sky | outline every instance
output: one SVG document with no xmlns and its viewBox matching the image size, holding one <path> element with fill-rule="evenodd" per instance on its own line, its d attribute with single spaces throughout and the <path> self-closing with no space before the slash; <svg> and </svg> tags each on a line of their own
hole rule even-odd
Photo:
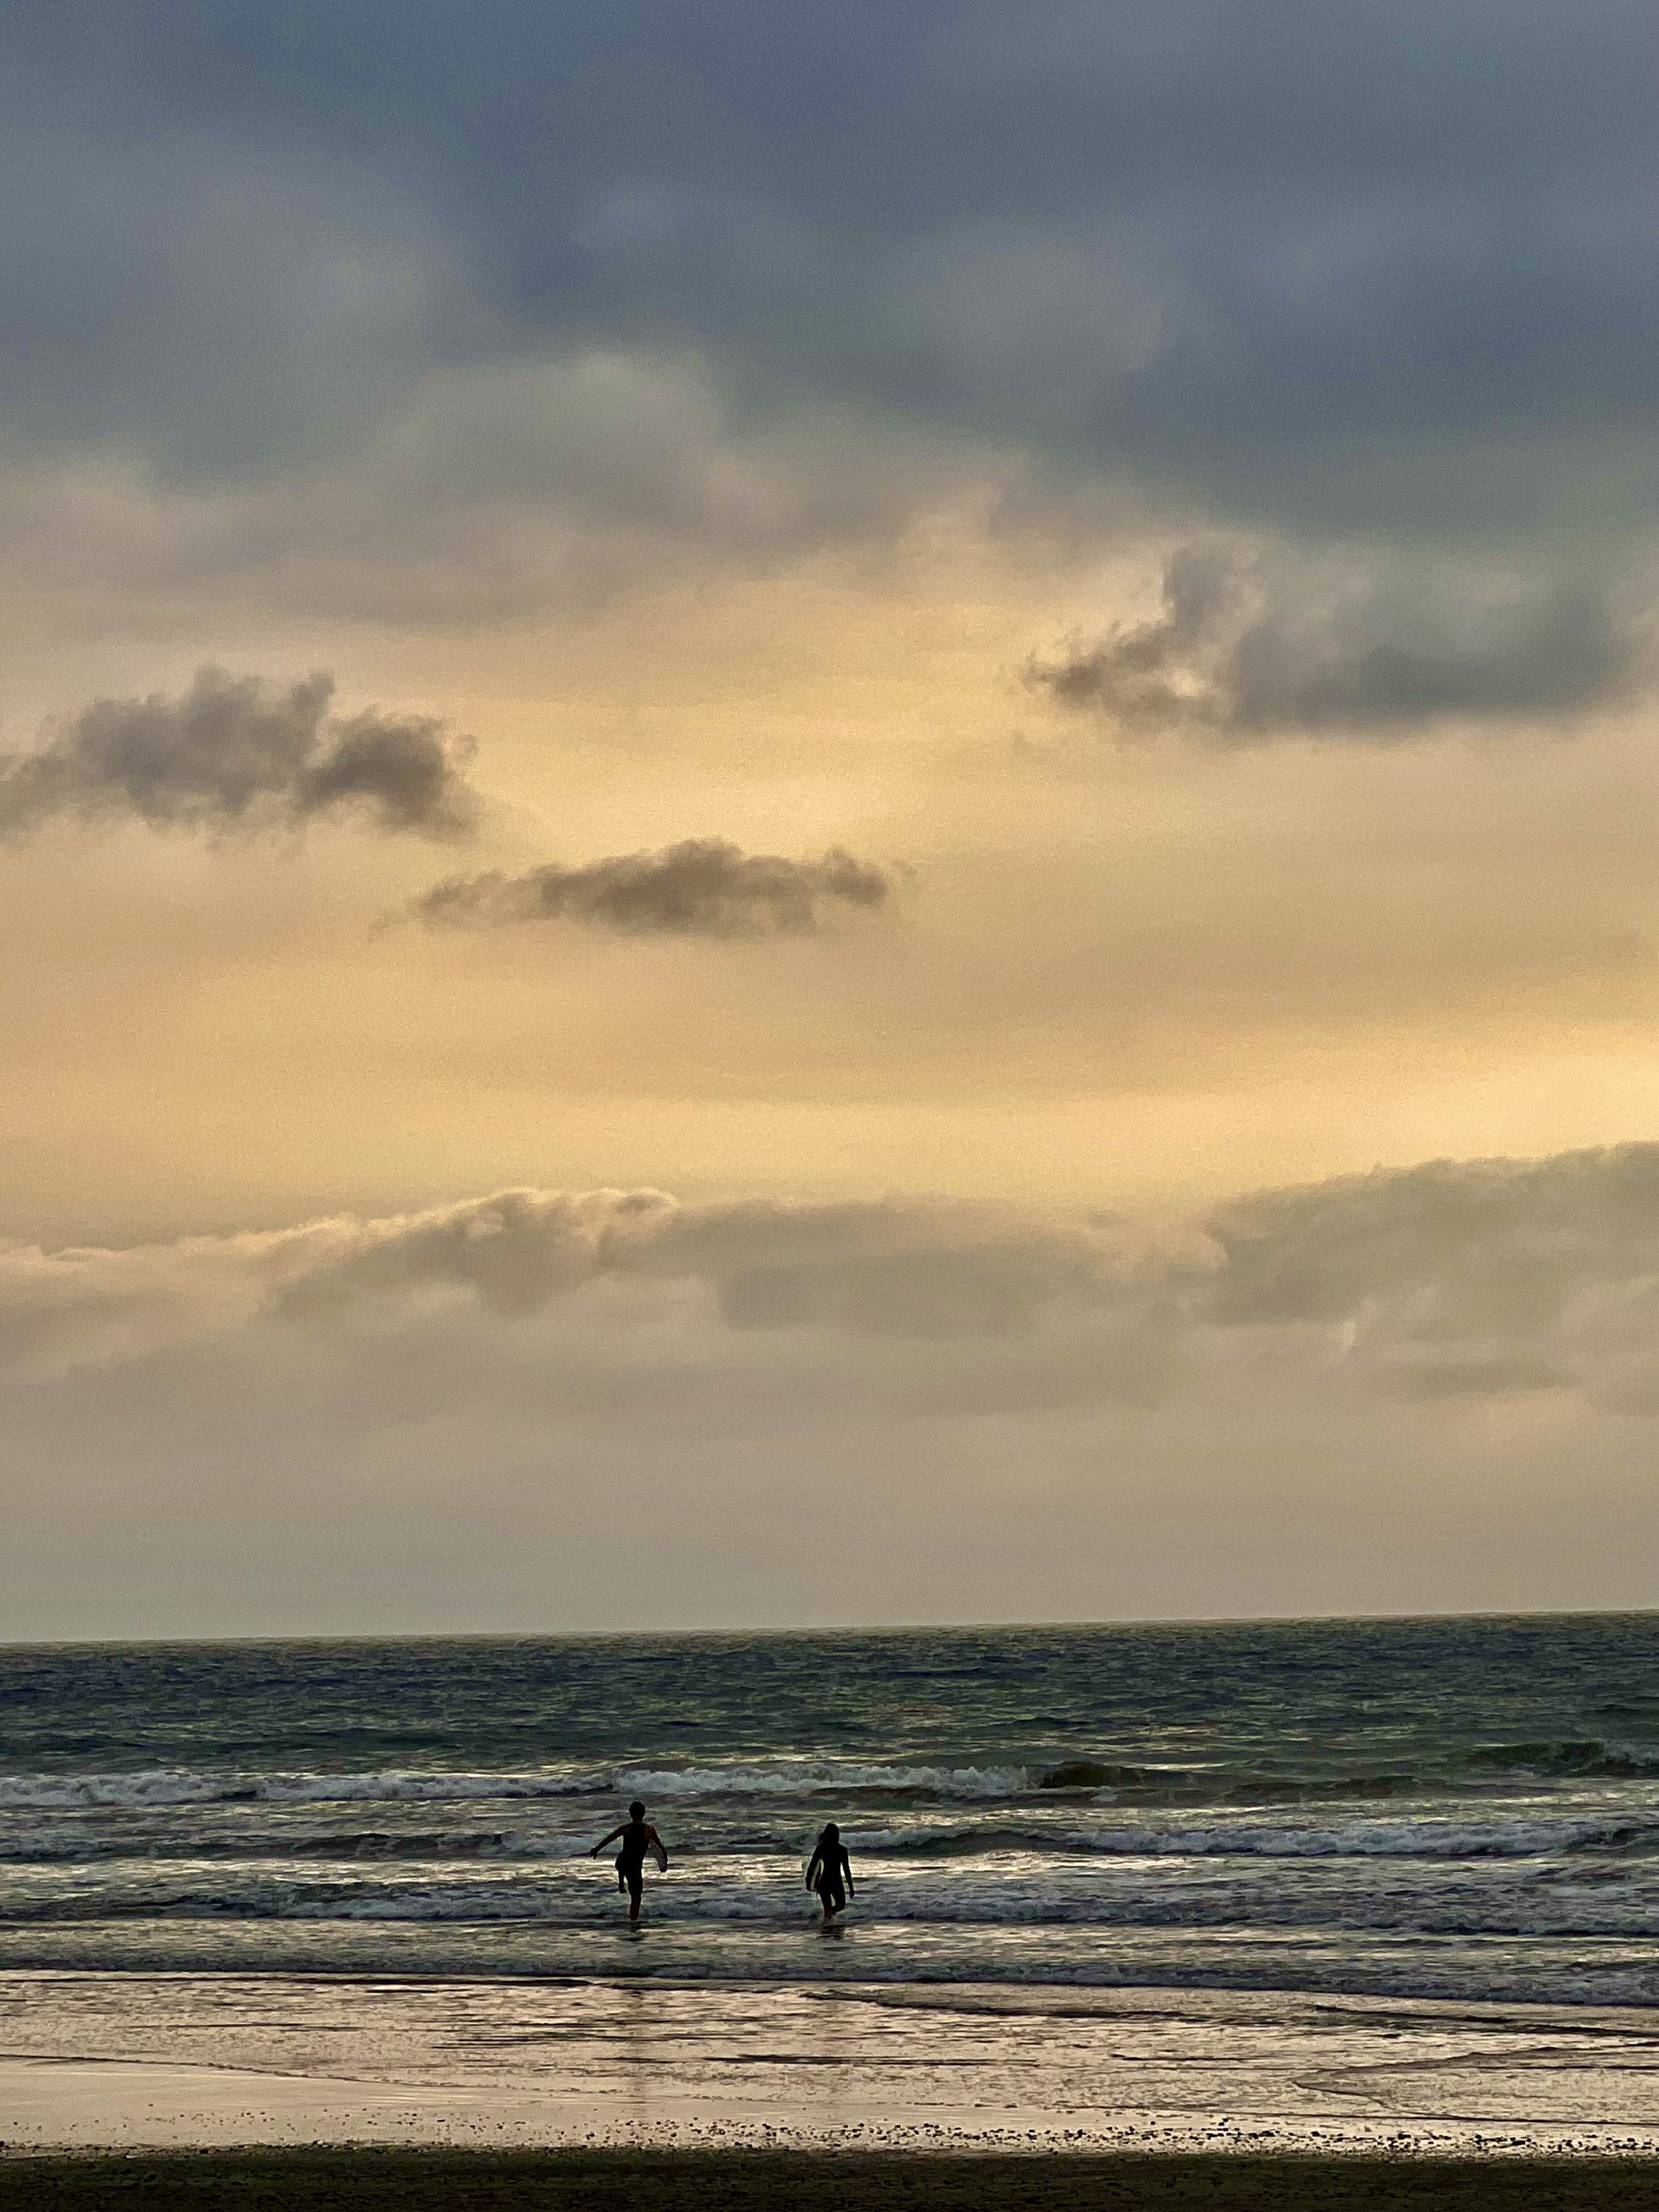
<svg viewBox="0 0 1659 2212">
<path fill-rule="evenodd" d="M 1632 0 L 1044 0 L 758 7 L 744 0 L 9 0 L 0 26 L 0 1637 L 268 1636 L 1659 1607 L 1659 459 L 1654 10 Z"/>
</svg>

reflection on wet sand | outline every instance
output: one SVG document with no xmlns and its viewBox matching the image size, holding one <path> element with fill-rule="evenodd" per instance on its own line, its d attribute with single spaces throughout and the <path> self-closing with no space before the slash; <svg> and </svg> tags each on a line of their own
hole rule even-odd
<svg viewBox="0 0 1659 2212">
<path fill-rule="evenodd" d="M 12 2145 L 316 2142 L 1016 2143 L 1060 2148 L 1659 2150 L 1659 2022 L 1637 2009 L 1435 2004 L 1282 1993 L 843 1986 L 815 1990 L 538 1982 L 397 1983 L 271 1977 L 0 1975 L 0 2082 Z"/>
</svg>

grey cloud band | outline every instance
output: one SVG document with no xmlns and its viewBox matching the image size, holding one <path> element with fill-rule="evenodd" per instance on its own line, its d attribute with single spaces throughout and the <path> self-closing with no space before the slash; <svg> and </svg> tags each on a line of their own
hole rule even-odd
<svg viewBox="0 0 1659 2212">
<path fill-rule="evenodd" d="M 410 912 L 431 927 L 473 929 L 565 919 L 616 933 L 715 937 L 814 934 L 829 907 L 874 909 L 889 899 L 892 880 L 881 870 L 837 848 L 814 860 L 746 854 L 726 840 L 687 840 L 658 851 L 605 858 L 577 868 L 548 864 L 514 878 L 495 871 L 447 878 L 416 900 Z"/>
<path fill-rule="evenodd" d="M 471 834 L 483 810 L 466 773 L 477 748 L 436 719 L 366 711 L 348 718 L 330 717 L 333 679 L 321 673 L 287 687 L 204 667 L 184 696 L 96 701 L 29 755 L 0 756 L 0 838 L 22 838 L 58 821 L 215 831 L 293 829 L 326 816 L 353 816 L 386 833 L 451 838 Z M 409 913 L 434 928 L 483 928 L 565 920 L 616 934 L 722 938 L 815 935 L 831 910 L 878 909 L 890 898 L 896 874 L 837 848 L 808 860 L 746 853 L 729 841 L 708 837 L 568 867 L 549 863 L 517 876 L 491 870 L 447 878 L 413 901 Z"/>
<path fill-rule="evenodd" d="M 1096 713 L 1126 736 L 1173 731 L 1215 744 L 1256 744 L 1277 735 L 1326 731 L 1376 742 L 1395 741 L 1449 722 L 1571 716 L 1618 701 L 1634 684 L 1638 658 L 1607 586 L 1589 579 L 1570 583 L 1440 562 L 1329 558 L 1317 563 L 1200 544 L 1180 549 L 1165 564 L 1160 612 L 1148 622 L 1120 626 L 1103 640 L 1027 665 L 1027 680 L 1063 709 Z"/>
<path fill-rule="evenodd" d="M 943 1407 L 984 1402 L 983 1363 L 994 1365 L 997 1403 L 1157 1402 L 1215 1355 L 1257 1361 L 1263 1375 L 1421 1403 L 1522 1392 L 1568 1392 L 1600 1412 L 1659 1416 L 1659 1145 L 1633 1145 L 1532 1162 L 1447 1162 L 1247 1197 L 1184 1226 L 896 1200 L 815 1206 L 763 1200 L 684 1205 L 659 1192 L 513 1190 L 400 1218 L 333 1218 L 286 1231 L 113 1251 L 0 1248 L 0 1351 L 23 1370 L 124 1358 L 264 1319 L 328 1328 L 446 1314 L 527 1321 L 582 1296 L 606 1296 L 606 1341 L 652 1327 L 660 1297 L 689 1298 L 705 1323 L 740 1340 L 934 1343 L 929 1386 Z"/>
<path fill-rule="evenodd" d="M 476 822 L 479 803 L 465 775 L 473 744 L 430 718 L 387 716 L 373 708 L 343 720 L 328 716 L 333 679 L 319 673 L 286 689 L 204 667 L 185 695 L 94 702 L 32 755 L 0 756 L 0 836 L 22 836 L 59 819 L 212 830 L 293 826 L 335 813 L 361 811 L 385 831 L 445 837 L 466 832 Z"/>
<path fill-rule="evenodd" d="M 1650 95 L 1659 33 L 1653 10 L 1608 0 L 1568 6 L 1449 0 L 1333 9 L 1325 0 L 1173 0 L 1163 8 L 1035 0 L 1012 16 L 971 0 L 947 10 L 683 9 L 667 0 L 475 1 L 459 40 L 443 11 L 360 0 L 272 11 L 249 0 L 202 0 L 181 31 L 175 9 L 115 0 L 108 37 L 82 39 L 56 0 L 16 0 L 0 32 L 15 113 L 6 198 L 40 214 L 0 246 L 0 384 L 9 428 L 45 445 L 136 450 L 178 477 L 236 480 L 281 457 L 334 460 L 431 372 L 608 345 L 706 355 L 748 418 L 828 402 L 921 429 L 1030 445 L 1073 470 L 1140 468 L 1200 489 L 1208 505 L 1334 527 L 1459 531 L 1497 520 L 1544 536 L 1608 501 L 1632 518 L 1649 511 L 1659 291 L 1653 283 Z"/>
</svg>

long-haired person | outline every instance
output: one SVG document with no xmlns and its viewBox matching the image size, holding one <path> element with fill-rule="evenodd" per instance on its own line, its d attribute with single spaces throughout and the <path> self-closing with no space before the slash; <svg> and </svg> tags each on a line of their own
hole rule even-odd
<svg viewBox="0 0 1659 2212">
<path fill-rule="evenodd" d="M 823 1908 L 824 1926 L 828 1927 L 855 1893 L 848 1855 L 842 1843 L 837 1823 L 828 1822 L 821 1832 L 806 1871 L 805 1886 L 817 1895 Z"/>
</svg>

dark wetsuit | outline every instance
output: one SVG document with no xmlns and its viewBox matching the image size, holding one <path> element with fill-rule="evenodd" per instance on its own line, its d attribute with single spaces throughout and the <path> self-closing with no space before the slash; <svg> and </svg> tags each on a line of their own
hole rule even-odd
<svg viewBox="0 0 1659 2212">
<path fill-rule="evenodd" d="M 630 1821 L 624 1828 L 621 1840 L 621 1848 L 615 1863 L 618 1876 L 618 1887 L 637 1899 L 641 1893 L 644 1857 L 649 1846 L 649 1824 L 640 1821 Z"/>
<path fill-rule="evenodd" d="M 826 1850 L 821 1849 L 814 1854 L 812 1887 L 827 1911 L 840 1911 L 845 1908 L 847 1899 L 842 1877 L 850 1880 L 850 1867 L 848 1852 L 843 1845 L 837 1844 Z"/>
</svg>

